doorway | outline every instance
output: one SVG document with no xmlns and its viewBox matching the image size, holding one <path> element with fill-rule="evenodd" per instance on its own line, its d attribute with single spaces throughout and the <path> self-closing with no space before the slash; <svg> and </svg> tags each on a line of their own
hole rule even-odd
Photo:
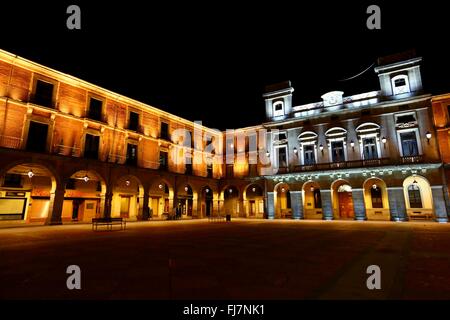
<svg viewBox="0 0 450 320">
<path fill-rule="evenodd" d="M 354 212 L 353 203 L 352 192 L 346 191 L 338 192 L 339 210 L 339 214 L 341 219 L 347 219 L 354 218 Z"/>
<path fill-rule="evenodd" d="M 129 218 L 130 202 L 130 197 L 126 196 L 121 196 L 120 216 L 122 218 Z"/>
</svg>

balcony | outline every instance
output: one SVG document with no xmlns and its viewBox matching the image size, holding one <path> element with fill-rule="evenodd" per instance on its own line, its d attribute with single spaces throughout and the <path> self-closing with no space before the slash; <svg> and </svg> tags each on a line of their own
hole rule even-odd
<svg viewBox="0 0 450 320">
<path fill-rule="evenodd" d="M 294 172 L 299 172 L 318 171 L 340 169 L 354 168 L 367 167 L 373 167 L 391 165 L 396 164 L 400 164 L 389 158 L 381 158 L 377 159 L 362 160 L 348 161 L 327 163 L 322 163 L 306 165 L 299 165 L 294 167 Z M 286 173 L 282 171 L 288 168 L 279 168 L 283 170 L 278 170 L 278 173 Z M 420 159 L 419 163 L 421 161 L 421 157 Z M 412 162 L 405 162 L 410 163 Z M 402 162 L 400 163 L 406 163 Z"/>
<path fill-rule="evenodd" d="M 423 161 L 423 156 L 421 155 L 417 155 L 415 156 L 408 156 L 402 157 L 401 156 L 400 161 L 402 164 L 419 163 Z"/>
<path fill-rule="evenodd" d="M 20 138 L 15 137 L 11 136 L 0 135 L 0 146 L 6 148 L 16 149 L 20 149 L 22 141 L 22 139 Z"/>
</svg>

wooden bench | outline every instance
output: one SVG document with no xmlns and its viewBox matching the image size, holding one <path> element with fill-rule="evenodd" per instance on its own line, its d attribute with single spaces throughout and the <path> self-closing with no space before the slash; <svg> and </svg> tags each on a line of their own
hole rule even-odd
<svg viewBox="0 0 450 320">
<path fill-rule="evenodd" d="M 93 218 L 92 221 L 92 230 L 98 230 L 98 226 L 101 225 L 99 226 L 105 225 L 107 228 L 107 230 L 112 230 L 112 226 L 115 225 L 119 225 L 121 226 L 121 230 L 125 230 L 126 228 L 126 220 L 122 218 Z"/>
</svg>

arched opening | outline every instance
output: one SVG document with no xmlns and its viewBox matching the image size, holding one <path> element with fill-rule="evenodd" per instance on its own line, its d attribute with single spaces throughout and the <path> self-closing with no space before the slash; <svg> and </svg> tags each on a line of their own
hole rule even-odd
<svg viewBox="0 0 450 320">
<path fill-rule="evenodd" d="M 412 219 L 432 219 L 434 216 L 434 209 L 433 204 L 432 191 L 429 183 L 427 179 L 422 176 L 417 175 L 413 175 L 405 179 L 403 183 L 403 187 L 405 199 L 406 210 L 409 218 Z"/>
<path fill-rule="evenodd" d="M 304 183 L 302 189 L 303 206 L 304 210 L 303 209 L 305 219 L 322 219 L 322 202 L 321 197 L 320 186 L 317 182 L 309 181 Z"/>
<path fill-rule="evenodd" d="M 142 218 L 143 210 L 143 203 L 144 189 L 140 180 L 136 177 L 132 175 L 125 175 L 118 179 L 114 187 L 113 191 L 112 204 L 111 217 L 120 217 L 131 220 L 136 220 Z"/>
<path fill-rule="evenodd" d="M 224 200 L 224 208 L 225 214 L 230 214 L 233 216 L 238 216 L 240 212 L 239 209 L 239 190 L 234 186 L 228 186 L 222 191 Z"/>
<path fill-rule="evenodd" d="M 151 186 L 149 192 L 149 218 L 158 218 L 169 215 L 173 210 L 173 198 L 174 192 L 172 188 L 167 181 L 163 180 L 159 180 L 154 182 Z"/>
<path fill-rule="evenodd" d="M 257 184 L 251 184 L 245 188 L 244 195 L 244 204 L 246 217 L 253 218 L 263 218 L 264 214 L 264 195 L 263 188 Z"/>
<path fill-rule="evenodd" d="M 209 217 L 213 215 L 213 204 L 214 194 L 212 189 L 208 186 L 204 186 L 202 189 L 201 194 L 201 201 L 200 205 L 201 209 L 201 217 Z"/>
<path fill-rule="evenodd" d="M 275 193 L 275 218 L 292 218 L 291 202 L 290 191 L 288 184 L 284 183 L 278 183 L 280 184 L 276 185 L 274 189 Z"/>
<path fill-rule="evenodd" d="M 369 178 L 363 183 L 364 201 L 365 206 L 366 210 L 366 215 L 368 220 L 390 220 L 390 214 L 388 196 L 387 188 L 385 183 L 382 179 L 376 178 Z"/>
<path fill-rule="evenodd" d="M 182 187 L 181 187 L 178 193 L 177 214 L 179 216 L 192 218 L 194 209 L 193 207 L 194 205 L 194 193 L 192 187 L 188 184 L 186 184 Z"/>
<path fill-rule="evenodd" d="M 70 176 L 66 183 L 65 188 L 64 200 L 62 214 L 62 221 L 86 222 L 90 222 L 93 218 L 102 216 L 102 211 L 104 208 L 104 201 L 106 190 L 106 184 L 100 175 L 96 172 L 92 170 L 82 170 L 76 172 Z"/>
<path fill-rule="evenodd" d="M 331 188 L 333 208 L 333 214 L 335 218 L 344 219 L 354 219 L 354 211 L 352 193 L 352 188 L 346 180 L 337 180 L 331 184 Z"/>
<path fill-rule="evenodd" d="M 56 178 L 49 168 L 42 164 L 32 163 L 22 163 L 14 166 L 6 171 L 6 173 L 1 177 L 0 198 L 0 221 L 10 221 L 45 222 L 53 208 L 51 208 L 57 184 Z"/>
</svg>

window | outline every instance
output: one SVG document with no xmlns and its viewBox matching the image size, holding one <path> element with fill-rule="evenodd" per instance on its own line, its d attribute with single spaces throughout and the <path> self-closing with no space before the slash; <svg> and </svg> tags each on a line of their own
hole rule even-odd
<svg viewBox="0 0 450 320">
<path fill-rule="evenodd" d="M 39 152 L 46 152 L 47 138 L 48 130 L 48 126 L 49 125 L 37 122 L 31 121 L 30 122 L 27 141 L 26 150 L 30 151 Z"/>
<path fill-rule="evenodd" d="M 162 170 L 167 170 L 168 168 L 168 153 L 165 151 L 160 151 L 159 164 L 159 168 Z"/>
<path fill-rule="evenodd" d="M 170 140 L 169 135 L 169 127 L 168 123 L 162 122 L 161 121 L 160 132 L 160 138 L 166 140 Z"/>
<path fill-rule="evenodd" d="M 370 138 L 364 138 L 363 141 L 363 154 L 364 160 L 370 160 L 377 159 L 378 157 L 377 151 L 376 138 L 374 137 Z"/>
<path fill-rule="evenodd" d="M 207 178 L 212 178 L 213 176 L 213 167 L 212 163 L 208 163 L 207 166 Z"/>
<path fill-rule="evenodd" d="M 277 141 L 287 140 L 287 136 L 285 132 L 279 132 L 274 134 L 274 140 Z"/>
<path fill-rule="evenodd" d="M 283 116 L 284 114 L 283 106 L 284 108 L 284 106 L 282 101 L 278 101 L 274 103 L 273 104 L 273 114 L 275 117 L 279 116 Z"/>
<path fill-rule="evenodd" d="M 129 115 L 129 122 L 128 129 L 135 131 L 139 131 L 139 114 L 135 112 L 131 112 L 130 110 Z"/>
<path fill-rule="evenodd" d="M 276 148 L 277 152 L 278 166 L 279 168 L 283 168 L 287 167 L 287 152 L 285 147 L 281 147 L 283 148 Z"/>
<path fill-rule="evenodd" d="M 87 134 L 86 133 L 85 142 L 85 147 L 84 156 L 85 158 L 94 159 L 98 159 L 99 143 L 99 141 L 100 137 L 95 135 Z"/>
<path fill-rule="evenodd" d="M 3 186 L 6 187 L 22 188 L 22 176 L 19 174 L 6 174 L 4 180 Z"/>
<path fill-rule="evenodd" d="M 138 146 L 134 144 L 128 143 L 127 145 L 127 149 L 126 164 L 136 166 L 137 164 L 137 148 Z"/>
<path fill-rule="evenodd" d="M 320 189 L 314 189 L 313 193 L 314 201 L 314 207 L 317 208 L 322 208 L 322 204 L 321 197 Z"/>
<path fill-rule="evenodd" d="M 334 141 L 330 143 L 332 144 L 331 145 L 332 161 L 335 162 L 340 162 L 345 161 L 345 159 L 343 141 Z"/>
<path fill-rule="evenodd" d="M 53 97 L 54 85 L 51 83 L 39 80 L 36 81 L 36 86 L 34 96 L 33 103 L 43 106 L 48 107 L 53 107 Z"/>
<path fill-rule="evenodd" d="M 193 174 L 193 170 L 192 159 L 190 155 L 185 157 L 185 174 L 191 175 Z"/>
<path fill-rule="evenodd" d="M 305 145 L 303 146 L 304 154 L 304 165 L 311 165 L 315 164 L 315 158 L 314 145 Z"/>
<path fill-rule="evenodd" d="M 93 120 L 102 121 L 102 106 L 103 102 L 101 100 L 97 99 L 91 97 L 90 100 L 88 114 L 88 118 L 92 119 Z"/>
<path fill-rule="evenodd" d="M 401 144 L 404 158 L 405 157 L 411 156 L 415 156 L 419 155 L 418 146 L 415 132 L 414 131 L 410 131 L 408 132 L 400 133 Z"/>
<path fill-rule="evenodd" d="M 415 184 L 413 184 L 408 187 L 408 193 L 410 208 L 422 208 L 422 203 L 420 191 L 419 187 Z"/>
<path fill-rule="evenodd" d="M 234 165 L 232 164 L 227 164 L 226 167 L 226 177 L 230 178 L 234 177 Z"/>
<path fill-rule="evenodd" d="M 382 191 L 380 187 L 376 186 L 375 188 L 373 187 L 372 186 L 371 190 L 372 208 L 383 208 L 382 197 Z"/>
<path fill-rule="evenodd" d="M 408 77 L 407 75 L 398 75 L 394 77 L 391 80 L 393 92 L 394 95 L 411 92 L 410 91 Z"/>
</svg>

